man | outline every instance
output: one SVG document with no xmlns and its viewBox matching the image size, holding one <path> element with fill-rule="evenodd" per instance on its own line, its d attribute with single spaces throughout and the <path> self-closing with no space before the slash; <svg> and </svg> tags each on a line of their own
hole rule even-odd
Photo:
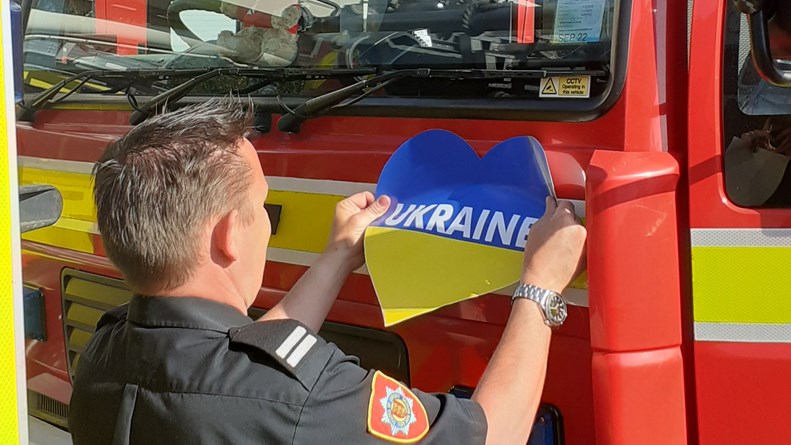
<svg viewBox="0 0 791 445">
<path fill-rule="evenodd" d="M 210 444 L 415 443 L 523 444 L 527 440 L 540 399 L 551 332 L 537 303 L 516 297 L 503 337 L 471 400 L 411 390 L 381 373 L 361 369 L 355 360 L 315 335 L 349 273 L 363 264 L 362 239 L 366 226 L 386 212 L 390 199 L 361 192 L 338 203 L 327 248 L 282 301 L 254 323 L 246 315 L 261 285 L 271 224 L 263 207 L 268 187 L 255 150 L 244 134 L 252 119 L 238 102 L 216 100 L 154 117 L 135 128 L 108 149 L 95 168 L 95 194 L 98 222 L 108 255 L 136 293 L 129 305 L 109 312 L 99 322 L 97 332 L 79 361 L 68 422 L 75 444 Z M 585 241 L 585 231 L 575 218 L 571 204 L 548 201 L 546 214 L 534 225 L 527 244 L 522 282 L 536 287 L 522 287 L 523 293 L 546 295 L 563 290 L 577 273 Z"/>
</svg>

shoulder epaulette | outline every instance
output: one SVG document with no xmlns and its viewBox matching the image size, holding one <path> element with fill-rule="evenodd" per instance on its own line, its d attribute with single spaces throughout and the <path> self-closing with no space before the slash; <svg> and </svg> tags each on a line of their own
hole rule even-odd
<svg viewBox="0 0 791 445">
<path fill-rule="evenodd" d="M 318 379 L 333 351 L 324 340 L 300 322 L 292 319 L 284 320 L 260 321 L 252 323 L 240 328 L 233 328 L 229 333 L 231 342 L 249 346 L 264 352 L 282 366 L 287 372 L 300 381 L 305 388 L 310 390 Z"/>
</svg>

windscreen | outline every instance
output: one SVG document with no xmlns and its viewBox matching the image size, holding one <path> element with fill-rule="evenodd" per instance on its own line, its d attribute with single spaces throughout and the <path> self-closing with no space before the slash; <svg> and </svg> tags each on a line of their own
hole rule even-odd
<svg viewBox="0 0 791 445">
<path fill-rule="evenodd" d="M 504 99 L 511 97 L 556 100 L 594 97 L 603 93 L 609 81 L 614 19 L 619 0 L 243 0 L 34 0 L 28 23 L 24 48 L 28 91 L 39 91 L 71 74 L 100 69 L 131 73 L 128 77 L 111 80 L 98 78 L 79 86 L 79 93 L 108 94 L 155 94 L 184 80 L 168 76 L 137 77 L 137 73 L 147 70 L 190 70 L 217 67 L 330 70 L 370 68 L 378 72 L 412 68 L 455 70 L 544 72 L 537 76 L 493 76 L 474 79 L 448 76 L 438 79 L 404 79 L 378 91 L 377 95 L 426 98 L 449 97 Z M 263 82 L 253 78 L 222 76 L 196 87 L 192 94 L 225 94 L 230 90 L 253 95 L 313 96 L 360 79 L 333 79 Z"/>
</svg>

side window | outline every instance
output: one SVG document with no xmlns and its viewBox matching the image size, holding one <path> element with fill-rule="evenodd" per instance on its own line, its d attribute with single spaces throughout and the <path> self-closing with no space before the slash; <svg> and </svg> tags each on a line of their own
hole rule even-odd
<svg viewBox="0 0 791 445">
<path fill-rule="evenodd" d="M 726 192 L 733 203 L 745 207 L 778 208 L 791 207 L 791 120 L 791 89 L 772 86 L 760 77 L 751 59 L 749 29 L 745 16 L 731 7 L 726 21 L 725 50 L 723 81 L 723 99 L 724 167 Z M 775 18 L 769 23 L 773 38 L 785 36 L 783 40 L 788 39 L 788 48 L 773 54 L 779 65 L 788 64 L 791 70 L 791 29 L 783 29 Z"/>
</svg>

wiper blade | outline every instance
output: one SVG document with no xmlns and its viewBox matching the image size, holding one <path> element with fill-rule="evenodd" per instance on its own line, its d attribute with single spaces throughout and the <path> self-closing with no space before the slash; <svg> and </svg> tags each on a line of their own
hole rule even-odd
<svg viewBox="0 0 791 445">
<path fill-rule="evenodd" d="M 179 70 L 168 69 L 164 70 L 89 70 L 78 73 L 64 79 L 41 92 L 32 98 L 29 103 L 22 104 L 17 113 L 17 119 L 28 121 L 32 119 L 36 111 L 52 103 L 58 102 L 78 89 L 91 79 L 104 78 L 126 78 L 133 77 L 137 78 L 144 77 L 161 77 L 177 75 L 193 75 L 205 73 L 206 69 L 198 70 Z M 56 95 L 67 86 L 76 81 L 80 82 L 71 92 L 60 98 L 53 100 Z"/>
<path fill-rule="evenodd" d="M 358 102 L 378 90 L 396 81 L 406 78 L 437 78 L 473 80 L 520 78 L 539 78 L 560 75 L 575 75 L 586 74 L 594 76 L 601 76 L 607 74 L 601 70 L 548 70 L 544 69 L 524 70 L 451 69 L 445 70 L 440 69 L 418 68 L 420 69 L 404 69 L 387 72 L 371 78 L 362 80 L 354 84 L 334 90 L 306 101 L 294 109 L 287 109 L 278 121 L 277 126 L 280 131 L 294 133 L 299 132 L 301 124 L 311 118 L 316 117 L 324 111 L 348 106 Z M 359 93 L 357 97 L 345 103 L 340 103 Z M 370 86 L 372 90 L 361 92 Z"/>
<path fill-rule="evenodd" d="M 33 97 L 29 104 L 24 103 L 17 111 L 17 120 L 27 121 L 31 120 L 36 110 L 42 108 L 50 102 L 50 100 L 69 84 L 76 81 L 81 81 L 76 89 L 82 86 L 86 82 L 95 76 L 100 76 L 108 73 L 102 70 L 93 70 L 79 73 L 66 78 L 55 84 Z"/>
<path fill-rule="evenodd" d="M 184 97 L 197 85 L 220 75 L 227 75 L 245 77 L 265 78 L 271 81 L 308 80 L 369 75 L 375 73 L 375 69 L 371 68 L 357 69 L 311 69 L 289 68 L 275 68 L 271 69 L 261 68 L 216 68 L 201 74 L 157 95 L 144 105 L 136 109 L 130 116 L 129 121 L 131 125 L 138 125 L 150 116 Z"/>
<path fill-rule="evenodd" d="M 409 69 L 393 71 L 369 78 L 310 99 L 282 116 L 277 122 L 277 126 L 280 131 L 294 133 L 298 132 L 302 123 L 306 120 L 316 116 L 319 112 L 335 107 L 346 99 L 369 87 L 373 87 L 373 91 L 364 93 L 352 102 L 360 100 L 374 91 L 382 88 L 392 82 L 407 77 L 429 77 L 432 71 L 426 67 L 419 69 Z"/>
</svg>

